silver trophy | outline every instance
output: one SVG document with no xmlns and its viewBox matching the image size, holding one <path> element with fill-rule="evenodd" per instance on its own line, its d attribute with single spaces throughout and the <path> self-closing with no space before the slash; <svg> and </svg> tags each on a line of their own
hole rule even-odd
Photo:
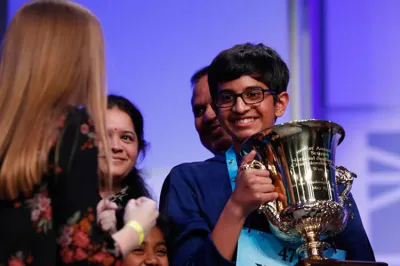
<svg viewBox="0 0 400 266">
<path fill-rule="evenodd" d="M 280 124 L 264 130 L 247 139 L 242 146 L 242 153 L 247 153 L 254 149 L 257 153 L 257 159 L 243 168 L 253 168 L 268 169 L 279 196 L 278 200 L 262 205 L 258 210 L 265 214 L 269 222 L 271 230 L 277 237 L 286 241 L 303 243 L 296 251 L 312 260 L 324 260 L 323 251 L 330 246 L 322 240 L 339 233 L 344 229 L 350 216 L 348 195 L 356 175 L 343 167 L 335 167 L 335 148 L 344 140 L 345 132 L 341 126 L 332 122 L 320 120 L 304 120 Z M 339 193 L 337 184 L 344 184 L 344 191 Z"/>
</svg>

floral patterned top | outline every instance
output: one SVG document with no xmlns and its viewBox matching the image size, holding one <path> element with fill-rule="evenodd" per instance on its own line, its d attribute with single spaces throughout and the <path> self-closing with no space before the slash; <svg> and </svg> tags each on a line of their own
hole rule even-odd
<svg viewBox="0 0 400 266">
<path fill-rule="evenodd" d="M 122 259 L 116 244 L 111 236 L 100 229 L 96 223 L 96 207 L 100 199 L 97 171 L 97 151 L 93 124 L 87 115 L 85 109 L 74 109 L 68 113 L 67 119 L 62 118 L 60 122 L 60 144 L 57 167 L 55 167 L 55 148 L 49 153 L 49 174 L 44 176 L 41 183 L 29 194 L 22 194 L 14 201 L 0 201 L 0 265 L 32 265 L 48 266 L 53 265 L 122 265 Z"/>
</svg>

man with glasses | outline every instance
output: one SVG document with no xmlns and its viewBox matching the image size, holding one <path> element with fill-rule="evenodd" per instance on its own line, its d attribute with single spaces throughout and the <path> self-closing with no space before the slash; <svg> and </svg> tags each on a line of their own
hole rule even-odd
<svg viewBox="0 0 400 266">
<path fill-rule="evenodd" d="M 205 162 L 188 163 L 177 166 L 172 169 L 163 186 L 161 197 L 161 213 L 168 215 L 172 222 L 171 255 L 173 265 L 236 265 L 236 259 L 239 265 L 293 265 L 300 259 L 295 252 L 297 246 L 277 239 L 270 231 L 265 216 L 256 212 L 260 205 L 272 201 L 278 197 L 267 170 L 255 169 L 241 170 L 243 165 L 251 162 L 255 156 L 254 150 L 242 158 L 239 154 L 240 147 L 244 140 L 263 129 L 273 126 L 277 118 L 283 117 L 290 97 L 286 91 L 289 80 L 289 71 L 285 63 L 274 50 L 262 44 L 255 45 L 246 43 L 221 52 L 210 65 L 208 75 L 208 82 L 218 120 L 232 138 L 233 146 L 223 154 L 218 154 Z M 331 239 L 332 246 L 338 248 L 329 250 L 327 256 L 340 259 L 374 261 L 374 255 L 360 218 L 355 202 L 351 197 L 354 219 L 349 220 L 347 227 L 343 232 Z M 254 261 L 256 255 L 261 255 L 260 261 Z"/>
<path fill-rule="evenodd" d="M 211 97 L 208 82 L 208 67 L 204 67 L 192 75 L 191 80 L 191 84 L 193 88 L 193 91 L 191 100 L 192 110 L 194 117 L 195 127 L 201 142 L 206 149 L 215 154 L 219 152 L 225 152 L 232 144 L 231 138 L 220 124 L 217 119 L 215 112 L 211 105 Z"/>
</svg>

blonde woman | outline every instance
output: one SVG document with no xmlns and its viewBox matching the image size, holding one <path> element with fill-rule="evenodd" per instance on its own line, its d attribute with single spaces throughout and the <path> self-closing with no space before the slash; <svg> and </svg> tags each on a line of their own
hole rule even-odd
<svg viewBox="0 0 400 266">
<path fill-rule="evenodd" d="M 95 16 L 82 7 L 67 1 L 46 0 L 34 2 L 24 5 L 13 18 L 6 33 L 2 49 L 0 70 L 0 265 L 63 265 L 67 264 L 84 265 L 118 265 L 126 255 L 139 245 L 151 230 L 158 215 L 155 202 L 145 197 L 129 201 L 125 207 L 124 218 L 125 226 L 114 234 L 104 233 L 97 225 L 96 211 L 101 212 L 109 208 L 109 202 L 100 200 L 99 192 L 97 152 L 96 142 L 101 144 L 106 152 L 107 164 L 111 167 L 105 124 L 106 101 L 103 39 L 100 25 Z M 111 189 L 112 178 L 107 178 L 105 184 Z"/>
</svg>

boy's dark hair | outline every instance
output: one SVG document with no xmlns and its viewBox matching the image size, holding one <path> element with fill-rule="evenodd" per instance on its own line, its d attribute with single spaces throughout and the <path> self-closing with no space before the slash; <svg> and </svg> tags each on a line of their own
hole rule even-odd
<svg viewBox="0 0 400 266">
<path fill-rule="evenodd" d="M 263 44 L 256 44 L 246 43 L 244 44 L 236 45 L 229 49 L 220 52 L 214 59 L 208 69 L 208 82 L 212 99 L 215 100 L 218 94 L 218 88 L 222 83 L 231 81 L 239 78 L 244 75 L 250 76 L 266 85 L 270 89 L 274 91 L 278 94 L 287 90 L 289 79 L 289 71 L 286 64 L 275 50 Z M 278 97 L 274 97 L 275 101 Z"/>
</svg>

